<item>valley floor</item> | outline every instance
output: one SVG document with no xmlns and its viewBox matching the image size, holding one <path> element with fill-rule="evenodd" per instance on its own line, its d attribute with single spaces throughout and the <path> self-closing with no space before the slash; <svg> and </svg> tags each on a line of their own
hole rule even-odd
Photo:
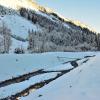
<svg viewBox="0 0 100 100">
<path fill-rule="evenodd" d="M 99 100 L 100 98 L 100 60 L 100 53 L 98 52 L 49 52 L 51 53 L 33 54 L 28 54 L 18 55 L 14 54 L 4 55 L 0 55 L 0 100 L 18 100 L 16 99 L 23 100 L 72 100 Z"/>
</svg>

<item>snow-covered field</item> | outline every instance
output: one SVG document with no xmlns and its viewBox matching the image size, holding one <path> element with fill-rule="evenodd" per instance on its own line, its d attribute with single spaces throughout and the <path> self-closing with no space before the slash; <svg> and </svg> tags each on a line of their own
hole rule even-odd
<svg viewBox="0 0 100 100">
<path fill-rule="evenodd" d="M 83 58 L 83 57 L 88 55 L 92 55 L 96 54 L 92 52 L 80 53 L 82 52 L 77 53 L 71 52 L 63 53 L 65 52 L 61 52 L 51 53 L 53 52 L 49 53 L 31 54 L 26 54 L 22 55 L 24 54 L 20 55 L 22 54 L 18 55 L 14 54 L 0 55 L 0 79 L 1 81 L 6 79 L 10 79 L 9 78 L 24 74 L 25 73 L 31 72 L 36 70 L 43 69 L 49 69 L 54 68 L 54 70 L 57 66 L 59 69 L 59 66 L 62 66 L 62 63 L 72 60 L 74 60 L 78 58 Z M 5 70 L 6 69 L 8 70 Z"/>
<path fill-rule="evenodd" d="M 68 100 L 99 100 L 100 98 L 100 77 L 99 79 L 100 73 L 100 69 L 99 65 L 100 53 L 98 52 L 51 52 L 49 53 L 31 54 L 15 55 L 17 54 L 0 55 L 0 99 L 7 98 L 8 100 L 8 96 L 11 100 L 15 100 L 16 99 L 11 97 L 15 97 L 20 99 L 18 100 L 33 100 L 33 98 L 36 100 Z M 79 65 L 77 67 L 73 66 L 73 62 L 76 63 Z M 34 72 L 39 71 L 37 70 L 42 70 L 37 73 L 34 74 Z M 97 56 L 92 56 L 95 55 Z"/>
<path fill-rule="evenodd" d="M 100 58 L 100 53 L 99 55 L 90 60 L 88 63 L 83 65 L 67 74 L 66 74 L 53 82 L 42 88 L 33 93 L 32 93 L 28 96 L 20 100 L 28 100 L 28 99 L 32 100 L 32 98 L 35 98 L 35 100 L 47 100 L 48 97 L 48 100 L 99 100 L 100 98 L 100 60 L 99 62 Z M 41 94 L 42 95 L 40 98 L 37 96 Z"/>
</svg>

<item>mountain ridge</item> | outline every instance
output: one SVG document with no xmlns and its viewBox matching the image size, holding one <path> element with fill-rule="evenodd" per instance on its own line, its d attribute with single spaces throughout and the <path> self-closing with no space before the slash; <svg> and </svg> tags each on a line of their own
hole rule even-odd
<svg viewBox="0 0 100 100">
<path fill-rule="evenodd" d="M 8 6 L 7 3 L 10 0 L 1 0 L 0 3 L 2 9 L 4 9 L 0 11 L 1 12 L 0 16 L 1 21 L 5 22 L 10 29 L 12 34 L 13 39 L 16 39 L 18 42 L 22 40 L 22 43 L 13 43 L 18 45 L 12 48 L 14 48 L 23 47 L 27 52 L 27 48 L 30 49 L 31 52 L 40 52 L 57 51 L 74 51 L 93 50 L 97 50 L 99 45 L 99 38 L 94 31 L 90 30 L 87 26 L 81 24 L 77 24 L 77 23 L 65 18 L 64 18 L 58 14 L 41 6 L 40 6 L 36 3 L 30 0 L 25 0 L 27 1 L 21 0 L 12 0 L 11 1 Z M 33 40 L 31 44 L 32 46 L 28 46 L 30 45 L 30 42 L 31 38 Z M 30 38 L 29 36 L 29 33 L 32 34 Z M 26 44 L 25 41 L 24 41 L 26 38 L 27 42 Z M 16 4 L 12 4 L 16 1 Z M 25 46 L 24 47 L 23 43 L 24 42 Z M 11 9 L 11 13 L 9 13 L 10 11 Z M 44 37 L 45 35 L 45 39 L 43 39 Z M 31 47 L 31 49 L 29 48 L 30 47 Z M 20 47 L 19 45 L 20 44 Z M 27 44 L 27 47 L 26 45 Z M 42 49 L 44 50 L 41 50 Z"/>
<path fill-rule="evenodd" d="M 55 14 L 55 15 L 60 17 L 61 18 L 66 22 L 67 21 L 71 22 L 76 25 L 79 26 L 81 26 L 83 28 L 87 28 L 91 31 L 95 32 L 97 31 L 93 31 L 88 25 L 82 23 L 82 22 L 74 20 L 69 19 L 62 16 L 53 10 L 51 10 L 51 9 L 46 7 L 45 9 L 42 5 L 41 7 L 38 3 L 35 2 L 37 1 L 31 0 L 10 0 L 10 4 L 9 2 L 8 4 L 9 0 L 0 0 L 0 5 L 10 8 L 17 10 L 18 10 L 23 7 L 24 8 L 28 9 L 33 10 L 44 12 L 48 14 Z M 7 1 L 7 5 L 6 3 Z"/>
</svg>

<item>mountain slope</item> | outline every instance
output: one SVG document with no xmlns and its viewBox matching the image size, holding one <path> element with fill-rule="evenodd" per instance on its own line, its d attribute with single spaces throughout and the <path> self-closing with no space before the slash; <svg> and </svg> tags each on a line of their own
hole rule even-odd
<svg viewBox="0 0 100 100">
<path fill-rule="evenodd" d="M 36 52 L 59 51 L 81 51 L 94 50 L 98 50 L 99 42 L 97 34 L 91 30 L 86 26 L 82 24 L 77 24 L 77 23 L 70 20 L 64 18 L 59 15 L 53 11 L 49 9 L 47 9 L 43 7 L 38 5 L 37 3 L 30 0 L 11 0 L 9 3 L 9 0 L 0 0 L 0 8 L 1 8 L 0 12 L 0 16 L 1 26 L 3 21 L 6 25 L 11 31 L 11 35 L 13 39 L 11 47 L 10 46 L 11 50 L 10 51 L 14 52 L 14 49 L 23 47 L 24 50 L 25 48 L 25 51 Z M 15 43 L 16 40 L 19 41 L 19 42 L 18 44 Z M 30 41 L 32 42 L 30 45 Z M 17 45 L 13 45 L 14 44 L 15 44 Z M 30 37 L 29 35 L 30 33 Z M 19 45 L 19 44 L 20 43 L 20 46 Z M 28 51 L 27 49 L 28 47 Z M 31 41 L 32 40 L 34 41 Z"/>
</svg>

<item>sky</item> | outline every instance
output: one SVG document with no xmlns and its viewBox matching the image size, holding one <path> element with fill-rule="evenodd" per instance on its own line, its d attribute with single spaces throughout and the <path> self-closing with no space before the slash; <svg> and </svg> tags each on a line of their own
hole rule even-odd
<svg viewBox="0 0 100 100">
<path fill-rule="evenodd" d="M 89 26 L 95 30 L 100 33 L 100 0 L 36 0 L 37 2 L 45 7 L 47 7 L 51 8 L 58 13 L 62 15 L 66 18 L 72 19 L 73 20 L 77 20 L 83 23 L 84 23 Z"/>
</svg>

